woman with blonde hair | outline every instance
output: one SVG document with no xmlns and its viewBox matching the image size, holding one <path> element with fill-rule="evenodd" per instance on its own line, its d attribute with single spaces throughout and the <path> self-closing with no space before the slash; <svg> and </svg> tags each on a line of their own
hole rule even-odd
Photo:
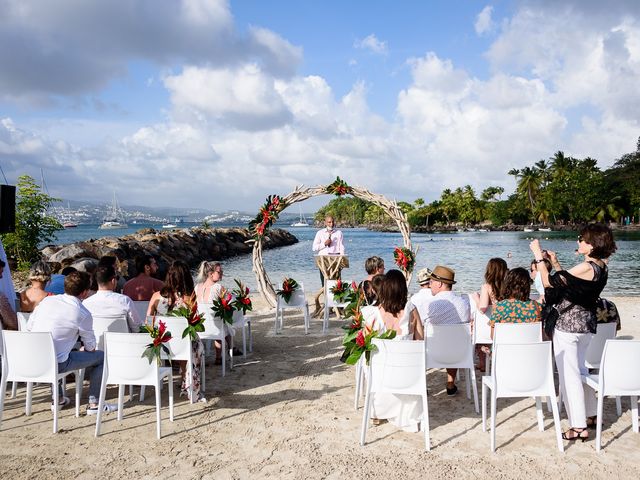
<svg viewBox="0 0 640 480">
<path fill-rule="evenodd" d="M 41 261 L 36 261 L 31 267 L 29 274 L 30 287 L 20 293 L 20 312 L 32 312 L 35 308 L 43 299 L 51 294 L 45 291 L 45 287 L 51 278 L 51 270 L 47 262 Z"/>
</svg>

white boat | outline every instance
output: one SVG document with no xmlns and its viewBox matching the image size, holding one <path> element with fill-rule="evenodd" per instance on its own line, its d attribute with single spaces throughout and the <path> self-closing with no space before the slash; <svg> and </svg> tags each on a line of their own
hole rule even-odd
<svg viewBox="0 0 640 480">
<path fill-rule="evenodd" d="M 530 227 L 526 227 L 522 230 L 525 232 L 534 232 L 535 230 L 534 228 Z"/>
<path fill-rule="evenodd" d="M 484 228 L 481 228 L 476 231 L 480 232 L 489 232 L 489 230 Z"/>
<path fill-rule="evenodd" d="M 114 190 L 113 202 L 110 210 L 104 220 L 98 229 L 122 229 L 129 228 L 120 209 L 117 202 L 116 196 Z"/>
<path fill-rule="evenodd" d="M 300 216 L 299 221 L 291 224 L 291 227 L 307 227 L 310 225 L 309 224 L 304 216 L 301 211 L 301 207 L 300 210 Z"/>
<path fill-rule="evenodd" d="M 171 224 L 163 224 L 162 227 L 164 229 L 168 229 L 177 228 L 177 225 L 175 224 L 169 223 Z"/>
<path fill-rule="evenodd" d="M 538 229 L 538 231 L 543 232 L 551 232 L 552 230 L 551 228 L 547 227 L 542 227 Z"/>
</svg>

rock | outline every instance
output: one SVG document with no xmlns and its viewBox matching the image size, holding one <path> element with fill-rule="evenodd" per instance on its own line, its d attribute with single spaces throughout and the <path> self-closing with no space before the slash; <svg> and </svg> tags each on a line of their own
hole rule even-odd
<svg viewBox="0 0 640 480">
<path fill-rule="evenodd" d="M 203 260 L 223 260 L 234 256 L 251 253 L 253 247 L 251 234 L 247 228 L 221 228 L 215 229 L 196 227 L 170 231 L 157 231 L 151 228 L 142 229 L 136 233 L 119 238 L 109 237 L 61 246 L 47 246 L 42 251 L 43 259 L 55 266 L 55 271 L 59 271 L 63 268 L 70 265 L 83 270 L 104 255 L 112 255 L 117 257 L 120 263 L 120 272 L 125 276 L 130 277 L 136 274 L 134 260 L 137 255 L 145 253 L 156 257 L 161 272 L 165 272 L 169 265 L 176 260 L 183 260 L 191 267 L 195 267 Z M 272 229 L 263 242 L 263 248 L 268 249 L 295 244 L 299 241 L 294 235 L 282 229 Z"/>
</svg>

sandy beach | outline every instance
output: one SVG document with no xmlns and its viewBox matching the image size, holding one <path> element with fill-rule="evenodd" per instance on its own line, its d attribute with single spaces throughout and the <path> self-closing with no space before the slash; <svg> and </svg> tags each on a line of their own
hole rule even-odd
<svg viewBox="0 0 640 480">
<path fill-rule="evenodd" d="M 624 399 L 622 416 L 617 418 L 614 400 L 606 400 L 602 453 L 596 454 L 594 446 L 595 431 L 587 443 L 565 443 L 565 454 L 557 451 L 551 414 L 545 411 L 545 432 L 538 432 L 533 399 L 503 399 L 498 401 L 497 453 L 489 453 L 489 434 L 481 431 L 481 418 L 463 393 L 449 398 L 444 391 L 444 372 L 431 370 L 427 375 L 432 452 L 424 452 L 423 435 L 403 432 L 388 424 L 370 428 L 365 448 L 358 445 L 362 413 L 353 409 L 354 369 L 339 362 L 341 338 L 340 322 L 333 319 L 328 336 L 321 335 L 321 320 L 313 320 L 309 335 L 305 336 L 300 315 L 287 315 L 282 335 L 273 336 L 273 313 L 263 310 L 253 317 L 254 346 L 247 359 L 238 358 L 235 368 L 222 379 L 219 366 L 207 366 L 207 404 L 191 404 L 176 395 L 176 421 L 168 422 L 168 409 L 163 408 L 163 439 L 156 441 L 154 396 L 150 391 L 143 402 L 125 402 L 124 421 L 118 422 L 115 414 L 106 415 L 101 438 L 94 438 L 95 417 L 74 418 L 73 407 L 61 411 L 60 432 L 53 435 L 48 387 L 38 386 L 34 389 L 34 415 L 24 416 L 25 388 L 20 388 L 16 399 L 6 401 L 0 437 L 0 475 L 4 478 L 213 478 L 220 479 L 263 478 L 301 479 L 316 478 L 452 478 L 520 478 L 529 477 L 632 478 L 640 476 L 640 435 L 631 432 L 629 401 Z M 620 310 L 623 326 L 620 336 L 640 338 L 640 298 L 613 298 Z M 111 386 L 107 398 L 116 398 L 117 389 Z M 563 415 L 563 429 L 569 427 Z M 163 405 L 168 401 L 164 390 Z"/>
</svg>

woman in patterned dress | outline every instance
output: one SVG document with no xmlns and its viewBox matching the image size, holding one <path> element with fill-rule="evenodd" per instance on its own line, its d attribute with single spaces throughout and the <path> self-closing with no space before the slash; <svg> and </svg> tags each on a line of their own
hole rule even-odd
<svg viewBox="0 0 640 480">
<path fill-rule="evenodd" d="M 495 323 L 516 323 L 541 322 L 541 305 L 537 302 L 530 299 L 530 277 L 528 272 L 524 268 L 518 267 L 508 271 L 505 277 L 501 293 L 503 299 L 495 304 L 491 317 L 491 337 L 493 338 Z"/>
</svg>

